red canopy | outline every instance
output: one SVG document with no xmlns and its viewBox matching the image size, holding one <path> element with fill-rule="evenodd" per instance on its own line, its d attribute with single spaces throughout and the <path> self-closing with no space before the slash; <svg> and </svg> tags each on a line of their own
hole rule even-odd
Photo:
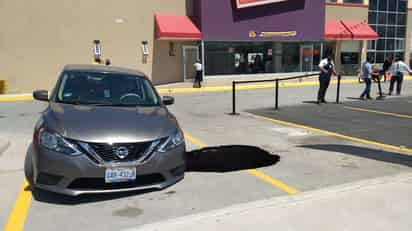
<svg viewBox="0 0 412 231">
<path fill-rule="evenodd" d="M 346 20 L 342 22 L 346 25 L 346 26 L 352 33 L 354 39 L 367 39 L 374 40 L 378 38 L 378 34 L 365 22 L 353 21 L 346 21 Z"/>
<path fill-rule="evenodd" d="M 351 39 L 352 37 L 352 35 L 350 31 L 344 26 L 340 20 L 326 20 L 325 31 L 325 38 L 328 39 Z"/>
<path fill-rule="evenodd" d="M 187 40 L 201 40 L 201 32 L 191 20 L 188 16 L 165 15 L 161 15 L 155 14 L 156 30 L 156 37 L 159 39 Z"/>
<path fill-rule="evenodd" d="M 335 20 L 327 20 L 325 27 L 325 39 L 345 39 L 368 40 L 374 40 L 378 38 L 378 34 L 365 22 L 361 21 L 357 21 Z"/>
</svg>

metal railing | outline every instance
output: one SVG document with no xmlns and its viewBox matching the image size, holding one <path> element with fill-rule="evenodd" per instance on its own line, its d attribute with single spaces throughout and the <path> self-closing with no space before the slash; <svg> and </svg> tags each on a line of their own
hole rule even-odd
<svg viewBox="0 0 412 231">
<path fill-rule="evenodd" d="M 282 78 L 271 79 L 261 80 L 257 80 L 237 81 L 233 81 L 232 84 L 232 111 L 231 115 L 239 115 L 236 111 L 236 85 L 242 84 L 253 83 L 274 82 L 275 82 L 275 109 L 278 110 L 279 108 L 279 83 L 282 81 L 297 79 L 301 79 L 314 76 L 319 76 L 319 72 L 314 74 L 308 74 L 297 76 Z M 341 80 L 341 76 L 340 73 L 337 77 L 337 88 L 336 103 L 339 104 L 340 102 L 340 90 Z"/>
</svg>

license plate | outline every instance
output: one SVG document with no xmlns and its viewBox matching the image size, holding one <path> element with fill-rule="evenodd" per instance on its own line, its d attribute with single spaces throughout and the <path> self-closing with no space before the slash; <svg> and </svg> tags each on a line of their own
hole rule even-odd
<svg viewBox="0 0 412 231">
<path fill-rule="evenodd" d="M 105 182 L 108 183 L 124 182 L 133 181 L 136 179 L 136 168 L 108 168 L 110 169 L 106 169 L 105 176 Z"/>
</svg>

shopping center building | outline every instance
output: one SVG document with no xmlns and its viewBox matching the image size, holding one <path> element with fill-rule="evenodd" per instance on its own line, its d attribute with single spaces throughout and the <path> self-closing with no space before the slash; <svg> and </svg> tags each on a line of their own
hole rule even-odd
<svg viewBox="0 0 412 231">
<path fill-rule="evenodd" d="M 70 63 L 93 63 L 96 49 L 94 41 L 100 41 L 99 49 L 102 59 L 110 58 L 112 65 L 138 69 L 146 73 L 155 84 L 189 81 L 194 77 L 193 63 L 198 59 L 204 63 L 204 78 L 225 78 L 259 76 L 265 77 L 283 73 L 295 73 L 317 71 L 317 65 L 322 57 L 330 55 L 334 58 L 340 72 L 351 75 L 358 71 L 361 63 L 368 56 L 376 63 L 382 63 L 387 57 L 402 57 L 409 63 L 412 27 L 412 0 L 230 0 L 152 0 L 148 1 L 126 0 L 121 1 L 109 0 L 105 1 L 91 0 L 78 1 L 66 0 L 59 1 L 45 0 L 38 2 L 15 0 L 3 0 L 0 9 L 0 80 L 6 80 L 8 93 L 28 92 L 40 88 L 51 88 L 63 66 Z"/>
</svg>

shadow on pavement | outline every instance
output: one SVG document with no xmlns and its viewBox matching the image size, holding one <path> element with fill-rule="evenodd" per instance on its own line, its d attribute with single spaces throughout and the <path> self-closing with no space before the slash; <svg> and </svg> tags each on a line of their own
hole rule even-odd
<svg viewBox="0 0 412 231">
<path fill-rule="evenodd" d="M 227 146 L 209 147 L 187 153 L 187 171 L 192 172 L 227 172 L 244 170 L 270 166 L 276 164 L 280 159 L 279 155 L 274 155 L 258 147 L 237 145 L 233 145 L 231 146 Z"/>
<path fill-rule="evenodd" d="M 318 104 L 318 101 L 313 100 L 311 101 L 304 101 L 301 103 L 310 104 Z"/>
<path fill-rule="evenodd" d="M 307 148 L 325 151 L 336 152 L 342 153 L 369 159 L 396 164 L 412 167 L 412 156 L 407 155 L 394 152 L 380 150 L 362 147 L 347 145 L 325 144 L 316 144 L 314 145 L 303 145 L 297 147 Z"/>
</svg>

